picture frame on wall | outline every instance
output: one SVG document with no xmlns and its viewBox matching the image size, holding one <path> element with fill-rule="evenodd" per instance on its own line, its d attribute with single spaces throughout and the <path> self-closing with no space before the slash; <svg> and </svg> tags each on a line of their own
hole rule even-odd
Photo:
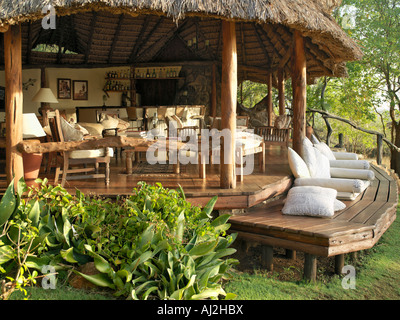
<svg viewBox="0 0 400 320">
<path fill-rule="evenodd" d="M 59 78 L 57 80 L 57 98 L 60 99 L 71 99 L 71 79 Z"/>
<path fill-rule="evenodd" d="M 73 100 L 88 100 L 88 81 L 86 80 L 73 80 Z"/>
</svg>

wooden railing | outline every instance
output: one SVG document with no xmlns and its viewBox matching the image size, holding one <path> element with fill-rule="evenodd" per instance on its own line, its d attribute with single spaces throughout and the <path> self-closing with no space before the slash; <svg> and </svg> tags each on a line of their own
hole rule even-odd
<svg viewBox="0 0 400 320">
<path fill-rule="evenodd" d="M 330 137 L 333 131 L 329 123 L 328 119 L 332 119 L 340 121 L 348 124 L 355 129 L 363 132 L 369 134 L 376 135 L 377 141 L 377 164 L 380 165 L 382 164 L 383 154 L 383 142 L 387 143 L 390 148 L 395 151 L 400 152 L 400 148 L 398 147 L 389 140 L 380 132 L 359 127 L 357 124 L 350 120 L 342 118 L 338 116 L 329 113 L 323 110 L 313 109 L 308 109 L 308 112 L 321 114 L 327 126 L 328 132 L 327 139 L 328 145 L 329 143 Z"/>
<path fill-rule="evenodd" d="M 254 133 L 263 137 L 264 141 L 266 145 L 279 145 L 286 146 L 286 148 L 289 144 L 290 134 L 290 128 L 285 128 L 279 129 L 274 127 L 268 126 L 261 126 L 259 127 L 255 127 L 254 129 Z"/>
</svg>

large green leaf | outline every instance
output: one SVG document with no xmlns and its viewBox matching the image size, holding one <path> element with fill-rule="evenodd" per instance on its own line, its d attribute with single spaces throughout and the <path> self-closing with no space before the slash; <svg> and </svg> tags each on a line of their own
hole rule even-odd
<svg viewBox="0 0 400 320">
<path fill-rule="evenodd" d="M 213 198 L 209 200 L 209 201 L 203 209 L 202 212 L 201 218 L 205 219 L 206 218 L 212 219 L 210 218 L 212 218 L 211 214 L 216 203 L 218 198 L 219 197 L 215 196 Z"/>
<path fill-rule="evenodd" d="M 73 263 L 78 263 L 78 261 L 74 258 L 73 251 L 74 248 L 72 247 L 66 250 L 61 250 L 60 253 L 63 258 L 64 259 L 68 262 Z"/>
<path fill-rule="evenodd" d="M 115 289 L 115 286 L 109 277 L 105 274 L 101 273 L 93 275 L 87 275 L 80 272 L 74 270 L 75 273 L 80 275 L 81 276 L 85 279 L 94 284 L 101 287 L 107 287 L 111 289 Z"/>
<path fill-rule="evenodd" d="M 225 291 L 221 288 L 216 288 L 218 289 L 207 289 L 200 293 L 192 296 L 191 299 L 194 300 L 201 300 L 210 298 L 214 298 L 214 299 L 218 298 L 219 295 L 226 295 Z"/>
<path fill-rule="evenodd" d="M 5 192 L 0 202 L 0 226 L 7 222 L 14 212 L 17 206 L 17 203 L 15 195 L 14 184 L 14 180 L 13 180 L 8 187 Z"/>
<path fill-rule="evenodd" d="M 4 263 L 9 261 L 9 260 L 13 259 L 14 255 L 14 251 L 11 246 L 8 245 L 0 247 L 0 265 Z"/>
<path fill-rule="evenodd" d="M 211 226 L 216 227 L 223 225 L 228 221 L 231 216 L 230 214 L 225 214 L 220 216 L 219 216 L 211 222 Z"/>
<path fill-rule="evenodd" d="M 103 257 L 96 253 L 92 251 L 92 249 L 89 245 L 85 244 L 84 246 L 90 253 L 93 257 L 94 258 L 94 262 L 96 269 L 102 273 L 107 273 L 112 270 L 111 266 L 110 265 L 107 260 L 106 261 Z"/>
<path fill-rule="evenodd" d="M 182 242 L 183 238 L 184 231 L 185 225 L 185 217 L 184 210 L 182 210 L 182 211 L 178 217 L 177 220 L 177 227 L 174 234 L 176 239 L 180 242 Z"/>
<path fill-rule="evenodd" d="M 192 248 L 189 252 L 189 255 L 199 257 L 197 256 L 201 256 L 205 255 L 210 252 L 216 247 L 217 243 L 217 241 L 213 240 L 211 241 L 205 242 L 197 245 Z"/>
<path fill-rule="evenodd" d="M 36 226 L 38 225 L 40 216 L 40 209 L 39 202 L 36 200 L 32 206 L 28 214 L 28 218 L 31 220 L 33 225 Z"/>
</svg>

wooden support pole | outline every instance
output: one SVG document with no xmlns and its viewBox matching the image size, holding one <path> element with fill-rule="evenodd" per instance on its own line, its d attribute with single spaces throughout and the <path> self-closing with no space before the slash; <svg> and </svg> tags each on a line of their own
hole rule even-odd
<svg viewBox="0 0 400 320">
<path fill-rule="evenodd" d="M 307 96 L 306 89 L 307 91 L 306 70 L 306 60 L 304 39 L 299 31 L 295 30 L 294 33 L 294 42 L 292 60 L 292 76 L 293 98 L 293 149 L 300 155 L 302 155 L 302 142 L 305 136 L 306 128 L 306 100 Z"/>
<path fill-rule="evenodd" d="M 294 250 L 287 249 L 286 248 L 285 253 L 287 259 L 296 260 L 296 251 Z"/>
<path fill-rule="evenodd" d="M 268 122 L 268 126 L 272 126 L 273 125 L 272 121 L 273 111 L 272 90 L 272 73 L 269 73 L 267 79 L 268 91 L 267 100 L 267 104 Z"/>
<path fill-rule="evenodd" d="M 216 76 L 216 65 L 217 64 L 213 63 L 212 68 L 212 79 L 211 98 L 211 110 L 210 114 L 214 119 L 217 115 L 217 95 Z"/>
<path fill-rule="evenodd" d="M 220 187 L 223 189 L 232 189 L 236 187 L 235 170 L 235 144 L 236 122 L 237 92 L 237 55 L 236 36 L 235 23 L 223 20 L 222 25 L 223 40 L 222 61 L 221 97 L 221 130 L 228 129 L 231 134 L 231 139 L 222 138 L 220 173 Z"/>
<path fill-rule="evenodd" d="M 342 271 L 344 266 L 345 258 L 344 254 L 340 254 L 335 256 L 335 274 L 339 274 L 338 275 L 342 274 Z"/>
<path fill-rule="evenodd" d="M 8 185 L 14 178 L 17 182 L 23 175 L 23 165 L 22 154 L 17 150 L 17 146 L 22 140 L 22 124 L 23 104 L 22 81 L 22 64 L 21 41 L 21 25 L 14 25 L 9 27 L 8 31 L 4 35 L 4 50 L 5 72 L 5 82 L 6 90 L 5 95 L 6 104 L 5 108 L 6 120 L 6 134 L 7 138 L 6 145 L 6 172 Z"/>
<path fill-rule="evenodd" d="M 279 115 L 284 115 L 285 113 L 285 86 L 284 73 L 282 69 L 278 70 L 278 87 L 279 105 Z"/>
<path fill-rule="evenodd" d="M 273 271 L 273 247 L 264 245 L 263 247 L 262 245 L 262 266 L 268 270 L 269 271 Z"/>
<path fill-rule="evenodd" d="M 383 156 L 383 136 L 381 135 L 377 135 L 377 164 L 380 165 L 382 164 Z"/>
<path fill-rule="evenodd" d="M 314 281 L 316 280 L 317 266 L 317 260 L 316 256 L 311 254 L 305 253 L 304 270 L 304 278 L 309 281 Z"/>
</svg>

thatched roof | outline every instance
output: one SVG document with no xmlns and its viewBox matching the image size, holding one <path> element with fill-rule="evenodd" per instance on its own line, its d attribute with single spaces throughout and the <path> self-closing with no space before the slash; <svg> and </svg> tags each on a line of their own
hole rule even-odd
<svg viewBox="0 0 400 320">
<path fill-rule="evenodd" d="M 341 76 L 346 75 L 345 62 L 359 59 L 363 56 L 356 43 L 345 33 L 330 15 L 333 8 L 339 4 L 341 0 L 201 0 L 97 0 L 3 0 L 0 5 L 0 27 L 9 24 L 22 23 L 23 32 L 24 64 L 56 63 L 95 64 L 112 64 L 143 63 L 160 59 L 160 55 L 171 43 L 186 42 L 196 36 L 199 40 L 199 46 L 195 51 L 190 48 L 186 48 L 192 55 L 191 60 L 219 60 L 221 47 L 221 19 L 237 20 L 238 58 L 242 78 L 264 81 L 265 71 L 275 71 L 281 67 L 287 68 L 292 41 L 292 34 L 294 29 L 301 31 L 306 38 L 308 75 L 311 79 L 322 75 Z M 54 43 L 69 47 L 78 54 L 74 56 L 41 54 L 29 51 L 38 43 Z M 54 4 L 59 19 L 57 29 L 44 32 L 41 27 L 42 9 L 48 3 Z M 206 47 L 202 44 L 205 40 L 209 40 Z"/>
</svg>

